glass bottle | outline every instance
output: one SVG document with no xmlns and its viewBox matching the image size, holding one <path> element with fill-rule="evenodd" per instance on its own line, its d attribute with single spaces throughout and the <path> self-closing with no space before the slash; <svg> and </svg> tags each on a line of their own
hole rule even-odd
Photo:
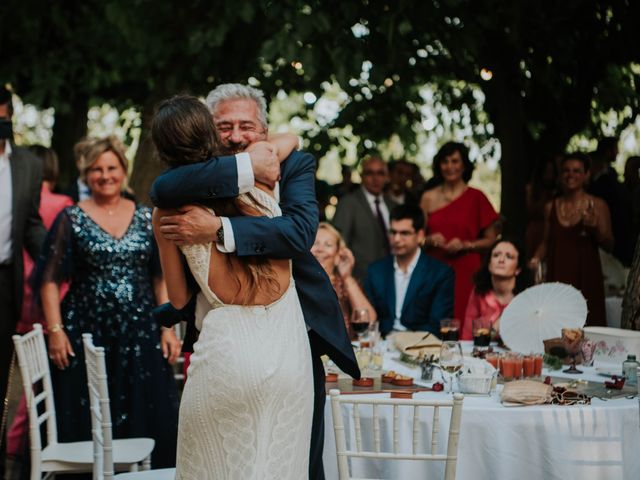
<svg viewBox="0 0 640 480">
<path fill-rule="evenodd" d="M 640 365 L 636 359 L 636 355 L 630 353 L 627 358 L 622 365 L 622 371 L 623 375 L 626 379 L 626 385 L 637 385 L 637 370 Z"/>
</svg>

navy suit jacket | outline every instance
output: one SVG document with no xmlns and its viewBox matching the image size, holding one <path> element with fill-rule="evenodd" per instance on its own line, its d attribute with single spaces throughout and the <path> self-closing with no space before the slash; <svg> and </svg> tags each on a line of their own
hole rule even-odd
<svg viewBox="0 0 640 480">
<path fill-rule="evenodd" d="M 271 258 L 291 258 L 293 274 L 305 321 L 310 330 L 310 341 L 314 343 L 314 351 L 328 354 L 343 371 L 357 378 L 360 374 L 335 292 L 326 273 L 310 252 L 311 247 L 314 243 L 318 221 L 318 208 L 314 190 L 315 160 L 310 154 L 295 151 L 281 164 L 280 203 L 283 216 L 270 219 L 265 217 L 230 217 L 238 256 L 262 255 Z M 152 186 L 151 198 L 156 207 L 171 208 L 190 203 L 207 204 L 207 200 L 238 196 L 238 185 L 236 161 L 233 157 L 214 157 L 206 162 L 170 169 L 159 176 Z M 193 340 L 193 300 L 182 315 L 192 325 L 188 338 Z M 167 317 L 170 309 L 166 306 L 159 312 Z"/>
<path fill-rule="evenodd" d="M 402 308 L 400 322 L 409 330 L 428 331 L 439 335 L 439 321 L 444 318 L 452 318 L 454 302 L 454 272 L 448 265 L 422 253 L 411 276 Z M 369 265 L 365 289 L 366 293 L 376 311 L 379 322 L 381 334 L 385 335 L 392 330 L 395 316 L 396 303 L 394 265 L 394 257 L 390 255 Z"/>
</svg>

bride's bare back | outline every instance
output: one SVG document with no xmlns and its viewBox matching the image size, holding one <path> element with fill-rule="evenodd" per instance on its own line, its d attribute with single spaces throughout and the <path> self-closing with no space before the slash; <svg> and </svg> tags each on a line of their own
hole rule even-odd
<svg viewBox="0 0 640 480">
<path fill-rule="evenodd" d="M 272 281 L 265 281 L 264 275 L 250 296 L 246 295 L 251 288 L 251 279 L 244 267 L 247 261 L 247 257 L 238 257 L 234 254 L 227 254 L 220 252 L 213 244 L 211 254 L 208 281 L 209 287 L 222 303 L 229 304 L 256 305 L 268 305 L 279 299 L 286 291 L 289 286 L 291 273 L 290 268 L 290 259 L 263 259 L 272 271 L 268 273 Z M 257 183 L 256 187 L 274 199 L 274 191 L 264 184 Z M 254 208 L 250 207 L 244 213 L 249 214 L 260 215 L 259 211 Z"/>
<path fill-rule="evenodd" d="M 269 264 L 274 271 L 274 280 L 270 289 L 266 282 L 259 284 L 254 294 L 245 300 L 245 293 L 249 287 L 249 279 L 241 267 L 243 259 L 231 254 L 220 253 L 213 245 L 210 265 L 208 283 L 210 288 L 220 301 L 226 304 L 268 305 L 279 299 L 286 291 L 289 286 L 290 278 L 289 260 L 269 260 Z"/>
</svg>

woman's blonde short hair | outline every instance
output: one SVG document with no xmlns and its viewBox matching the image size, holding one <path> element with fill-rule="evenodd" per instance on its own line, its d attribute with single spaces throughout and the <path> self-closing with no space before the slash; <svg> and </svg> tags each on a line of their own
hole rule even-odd
<svg viewBox="0 0 640 480">
<path fill-rule="evenodd" d="M 324 230 L 331 234 L 335 237 L 338 249 L 339 250 L 346 246 L 345 242 L 339 231 L 328 222 L 320 222 L 318 226 L 318 231 Z"/>
<path fill-rule="evenodd" d="M 97 160 L 102 154 L 109 151 L 115 154 L 124 170 L 128 175 L 128 160 L 125 153 L 125 148 L 122 142 L 114 135 L 111 135 L 103 138 L 86 138 L 78 142 L 74 147 L 74 153 L 82 181 L 86 183 L 86 176 L 89 169 Z M 126 176 L 122 186 L 123 190 L 128 189 Z"/>
</svg>

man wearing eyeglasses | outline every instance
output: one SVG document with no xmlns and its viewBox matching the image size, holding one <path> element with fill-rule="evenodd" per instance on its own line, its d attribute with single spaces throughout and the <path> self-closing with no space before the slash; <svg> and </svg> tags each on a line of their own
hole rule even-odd
<svg viewBox="0 0 640 480">
<path fill-rule="evenodd" d="M 375 157 L 370 157 L 362 162 L 362 184 L 361 188 L 343 197 L 339 202 L 332 223 L 340 232 L 355 258 L 355 264 L 352 275 L 361 282 L 366 278 L 366 270 L 369 264 L 390 253 L 388 236 L 389 222 L 389 211 L 396 205 L 383 192 L 388 179 L 388 172 L 386 163 L 382 159 Z"/>
<path fill-rule="evenodd" d="M 389 238 L 391 249 L 391 254 L 369 266 L 365 288 L 368 297 L 375 309 L 380 323 L 380 332 L 384 336 L 393 331 L 427 331 L 438 334 L 440 320 L 453 316 L 454 292 L 454 272 L 449 266 L 421 252 L 421 246 L 424 241 L 424 217 L 420 208 L 412 205 L 396 206 L 391 212 Z"/>
<path fill-rule="evenodd" d="M 206 99 L 213 117 L 217 138 L 226 156 L 215 157 L 205 162 L 174 168 L 162 174 L 153 184 L 151 197 L 157 206 L 167 208 L 188 204 L 203 203 L 212 198 L 231 198 L 249 190 L 257 181 L 275 187 L 283 214 L 278 217 L 219 217 L 196 205 L 181 207 L 180 214 L 162 218 L 160 230 L 166 238 L 181 244 L 207 243 L 215 239 L 220 250 L 240 256 L 257 256 L 292 259 L 292 271 L 308 332 L 314 375 L 314 406 L 312 432 L 310 442 L 309 479 L 324 479 L 322 459 L 324 432 L 325 376 L 321 356 L 325 353 L 344 371 L 358 379 L 360 375 L 335 292 L 326 274 L 311 252 L 318 224 L 318 209 L 314 190 L 315 160 L 307 153 L 295 151 L 280 165 L 275 154 L 258 141 L 267 139 L 266 101 L 261 91 L 241 84 L 223 84 L 213 90 Z M 192 303 L 181 312 L 182 318 L 192 320 Z"/>
</svg>

